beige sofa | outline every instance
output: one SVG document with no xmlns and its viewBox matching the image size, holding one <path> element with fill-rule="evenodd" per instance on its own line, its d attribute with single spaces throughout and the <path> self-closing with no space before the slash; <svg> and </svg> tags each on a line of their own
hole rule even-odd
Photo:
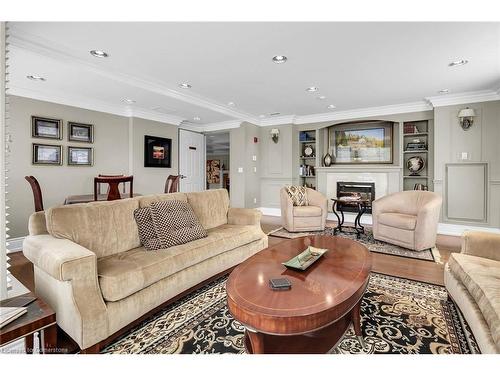
<svg viewBox="0 0 500 375">
<path fill-rule="evenodd" d="M 222 189 L 193 193 L 180 193 L 153 195 L 107 202 L 100 202 L 56 207 L 33 214 L 30 218 L 29 229 L 30 235 L 25 239 L 23 250 L 25 255 L 34 265 L 36 293 L 56 311 L 57 323 L 83 349 L 91 347 L 96 350 L 104 340 L 151 310 L 188 289 L 240 263 L 257 252 L 267 247 L 268 241 L 260 226 L 260 212 L 252 209 L 230 208 L 227 190 Z M 140 244 L 137 227 L 133 215 L 134 209 L 149 205 L 153 202 L 173 199 L 187 201 L 208 233 L 208 237 L 185 244 L 158 251 L 146 251 Z"/>
<path fill-rule="evenodd" d="M 444 276 L 445 285 L 449 294 L 458 306 L 472 330 L 482 353 L 500 353 L 500 235 L 490 233 L 466 231 L 463 236 L 461 253 L 452 253 L 445 267 Z"/>
<path fill-rule="evenodd" d="M 311 188 L 306 188 L 306 192 L 309 203 L 307 206 L 294 206 L 291 199 L 287 193 L 286 188 L 282 188 L 280 192 L 281 214 L 283 227 L 290 232 L 316 231 L 320 231 L 325 229 L 326 220 L 328 212 L 327 205 L 327 199 L 322 194 Z"/>
<path fill-rule="evenodd" d="M 427 191 L 403 191 L 384 196 L 374 201 L 372 205 L 373 235 L 375 239 L 390 243 L 413 250 L 419 251 L 434 247 L 436 242 L 437 230 L 442 200 L 441 196 L 436 193 Z"/>
</svg>

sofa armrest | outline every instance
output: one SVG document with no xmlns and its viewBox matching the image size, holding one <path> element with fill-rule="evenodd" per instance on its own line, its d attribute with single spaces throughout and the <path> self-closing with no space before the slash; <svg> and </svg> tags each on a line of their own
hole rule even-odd
<svg viewBox="0 0 500 375">
<path fill-rule="evenodd" d="M 30 215 L 28 224 L 29 234 L 32 235 L 48 234 L 47 228 L 46 225 L 46 221 L 45 212 L 43 211 L 39 211 Z"/>
<path fill-rule="evenodd" d="M 30 235 L 23 242 L 23 253 L 34 265 L 36 294 L 45 300 L 55 311 L 58 325 L 75 340 L 82 349 L 87 348 L 108 337 L 107 309 L 98 283 L 97 258 L 93 252 L 67 239 L 59 239 L 49 235 Z"/>
<path fill-rule="evenodd" d="M 260 225 L 260 221 L 262 214 L 259 210 L 255 209 L 239 208 L 229 208 L 228 213 L 228 224 L 237 225 Z"/>
<path fill-rule="evenodd" d="M 465 231 L 462 237 L 462 244 L 461 253 L 490 259 L 500 261 L 500 234 L 476 231 Z"/>
</svg>

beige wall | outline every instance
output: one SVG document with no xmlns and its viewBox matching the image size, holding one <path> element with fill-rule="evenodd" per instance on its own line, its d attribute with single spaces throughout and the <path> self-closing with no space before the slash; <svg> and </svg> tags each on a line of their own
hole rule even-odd
<svg viewBox="0 0 500 375">
<path fill-rule="evenodd" d="M 444 205 L 442 215 L 442 221 L 488 226 L 500 228 L 500 101 L 485 102 L 439 107 L 435 108 L 434 113 L 435 174 L 434 189 L 443 195 Z M 485 186 L 481 186 L 480 181 L 469 179 L 462 179 L 460 184 L 447 185 L 446 164 L 471 164 L 478 163 L 487 163 L 488 167 Z M 482 222 L 467 217 L 467 211 L 453 210 L 455 216 L 461 216 L 461 220 L 447 216 L 448 206 L 467 207 L 465 200 L 479 204 L 483 201 L 486 203 L 486 218 Z M 458 112 L 467 106 L 475 109 L 476 115 L 473 126 L 465 132 L 459 125 Z M 467 153 L 468 159 L 462 161 L 461 156 L 463 152 Z M 447 194 L 448 189 L 453 189 L 455 194 Z M 453 176 L 449 176 L 451 181 L 455 180 Z"/>
<path fill-rule="evenodd" d="M 63 204 L 65 196 L 79 194 L 93 194 L 93 178 L 99 174 L 128 174 L 131 169 L 134 175 L 134 191 L 141 193 L 162 192 L 166 175 L 172 172 L 177 172 L 177 127 L 170 125 L 135 118 L 131 119 L 125 117 L 63 105 L 14 96 L 10 96 L 10 109 L 12 142 L 11 147 L 12 151 L 9 168 L 9 179 L 10 233 L 11 237 L 20 237 L 27 234 L 27 224 L 29 216 L 34 210 L 33 197 L 30 186 L 23 178 L 27 175 L 33 175 L 38 179 L 42 190 L 44 206 L 48 207 Z M 143 141 L 144 134 L 171 137 L 174 145 L 172 170 L 160 168 L 143 168 Z M 31 137 L 31 115 L 36 115 L 63 120 L 63 140 L 52 140 Z M 32 143 L 54 144 L 63 146 L 63 166 L 32 166 Z M 89 146 L 94 148 L 94 165 L 90 167 L 71 167 L 67 165 L 67 145 Z M 94 143 L 90 144 L 71 142 L 67 141 L 67 121 L 94 124 Z M 129 143 L 129 129 L 133 129 L 131 143 Z"/>
<path fill-rule="evenodd" d="M 132 130 L 133 134 L 133 143 L 132 147 L 133 163 L 133 168 L 131 172 L 134 176 L 134 190 L 142 194 L 150 194 L 163 192 L 166 179 L 170 174 L 178 175 L 178 128 L 175 126 L 149 120 L 137 118 L 133 118 Z M 144 167 L 144 135 L 155 136 L 172 139 L 172 168 L 149 168 Z"/>
</svg>

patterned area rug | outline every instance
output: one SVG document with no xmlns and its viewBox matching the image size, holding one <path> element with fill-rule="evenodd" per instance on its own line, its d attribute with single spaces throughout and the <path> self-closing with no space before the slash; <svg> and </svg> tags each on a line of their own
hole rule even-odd
<svg viewBox="0 0 500 375">
<path fill-rule="evenodd" d="M 367 291 L 362 302 L 362 328 L 366 348 L 362 348 L 351 326 L 337 345 L 331 352 L 336 354 L 377 353 L 410 354 L 440 353 L 480 353 L 477 344 L 466 322 L 456 306 L 447 296 L 446 290 L 442 287 L 385 275 L 372 273 Z M 104 349 L 102 353 L 143 354 L 196 353 L 244 353 L 244 327 L 232 318 L 227 308 L 225 286 L 226 276 L 207 285 L 178 301 Z"/>
<path fill-rule="evenodd" d="M 358 241 L 365 245 L 370 251 L 380 253 L 429 261 L 435 261 L 439 263 L 440 256 L 437 248 L 429 249 L 417 252 L 399 246 L 376 240 L 374 238 L 371 230 L 365 228 L 365 234 L 362 234 L 358 240 L 355 233 L 337 233 L 337 236 L 340 236 Z M 292 239 L 312 235 L 334 235 L 334 227 L 326 227 L 324 231 L 291 233 L 282 227 L 273 231 L 267 235 L 271 236 Z"/>
</svg>

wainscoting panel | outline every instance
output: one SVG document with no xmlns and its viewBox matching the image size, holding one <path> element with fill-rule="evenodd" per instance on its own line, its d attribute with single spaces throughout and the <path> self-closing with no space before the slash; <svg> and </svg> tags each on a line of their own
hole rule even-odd
<svg viewBox="0 0 500 375">
<path fill-rule="evenodd" d="M 280 178 L 276 179 L 266 178 L 261 178 L 261 201 L 262 207 L 275 208 L 280 208 L 280 190 L 283 186 L 288 185 L 293 185 L 293 179 L 289 178 Z"/>
<path fill-rule="evenodd" d="M 446 215 L 448 220 L 467 221 L 481 222 L 486 223 L 488 218 L 487 216 L 488 196 L 488 163 L 455 163 L 446 165 L 445 177 L 446 181 Z"/>
</svg>

